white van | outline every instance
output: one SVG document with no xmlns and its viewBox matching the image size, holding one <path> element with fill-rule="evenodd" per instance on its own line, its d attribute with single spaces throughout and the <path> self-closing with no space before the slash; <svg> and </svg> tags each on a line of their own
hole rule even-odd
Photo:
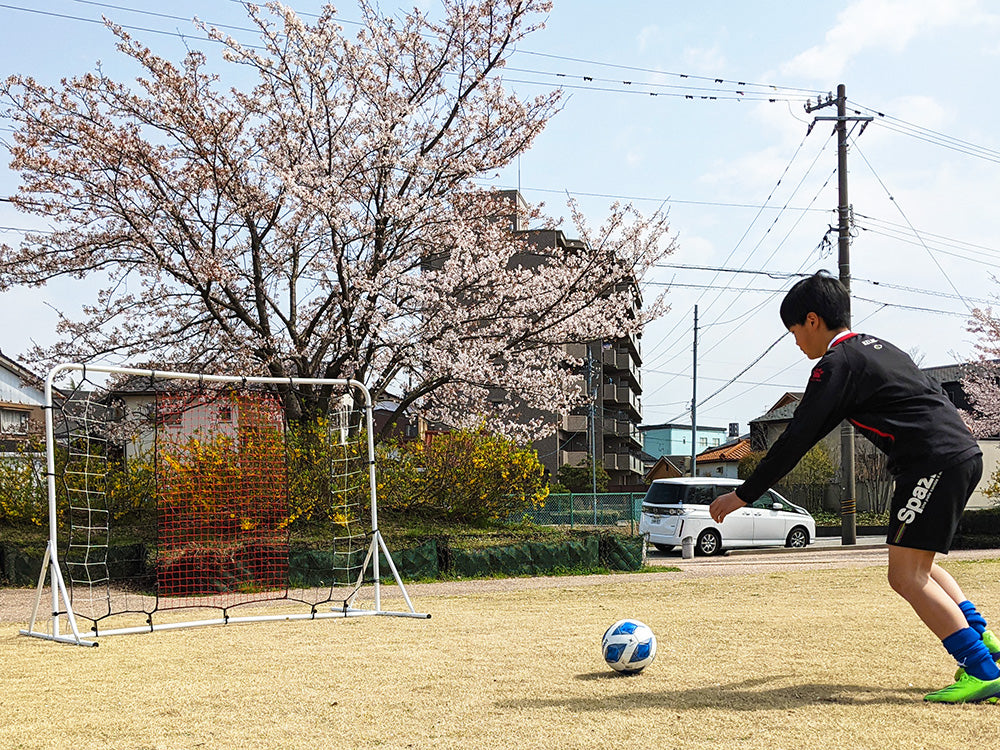
<svg viewBox="0 0 1000 750">
<path fill-rule="evenodd" d="M 741 484 L 742 480 L 705 477 L 654 480 L 643 501 L 639 529 L 659 551 L 667 552 L 681 544 L 685 536 L 694 539 L 695 551 L 704 555 L 716 555 L 726 548 L 768 546 L 805 547 L 815 539 L 815 521 L 807 510 L 788 501 L 773 490 L 769 490 L 752 504 L 733 512 L 719 525 L 709 515 L 709 506 L 716 497 L 731 491 Z"/>
</svg>

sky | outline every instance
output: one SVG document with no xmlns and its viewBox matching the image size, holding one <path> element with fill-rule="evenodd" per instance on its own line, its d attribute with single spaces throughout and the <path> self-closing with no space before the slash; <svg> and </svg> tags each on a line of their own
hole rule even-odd
<svg viewBox="0 0 1000 750">
<path fill-rule="evenodd" d="M 849 202 L 853 210 L 851 257 L 853 329 L 891 340 L 927 368 L 976 359 L 976 337 L 968 331 L 970 311 L 995 300 L 1000 251 L 992 220 L 1000 190 L 1000 149 L 994 74 L 1000 64 L 1000 7 L 985 0 L 841 0 L 825 3 L 648 0 L 557 0 L 543 27 L 518 45 L 503 75 L 510 89 L 528 97 L 559 86 L 566 92 L 562 108 L 528 152 L 502 172 L 483 176 L 482 185 L 517 189 L 553 217 L 567 217 L 562 229 L 573 237 L 565 197 L 575 196 L 592 225 L 599 225 L 614 200 L 631 203 L 645 213 L 668 210 L 676 251 L 641 284 L 646 301 L 665 293 L 670 312 L 647 325 L 642 337 L 644 424 L 689 423 L 692 398 L 697 397 L 697 423 L 722 428 L 736 421 L 742 430 L 788 391 L 801 391 L 811 366 L 782 327 L 777 312 L 783 293 L 802 275 L 824 268 L 837 275 L 837 151 L 832 122 L 813 119 L 836 114 L 833 106 L 807 112 L 805 106 L 845 85 L 850 116 L 873 118 L 867 127 L 851 122 L 848 159 Z M 113 37 L 98 21 L 104 14 L 163 54 L 179 60 L 187 46 L 209 48 L 188 19 L 196 15 L 252 44 L 242 6 L 232 0 L 176 0 L 168 5 L 147 0 L 6 0 L 0 4 L 0 72 L 29 74 L 47 84 L 94 69 L 97 62 L 114 76 L 118 60 Z M 75 309 L 88 296 L 88 284 L 61 284 L 0 294 L 0 351 L 14 357 L 54 340 L 55 308 Z M 46 225 L 0 201 L 0 242 L 17 242 L 22 230 Z M 15 193 L 19 179 L 0 158 L 0 198 Z M 353 0 L 335 4 L 348 32 L 360 16 Z M 308 22 L 318 0 L 290 1 Z M 698 306 L 697 379 L 693 375 L 694 307 Z M 10 122 L 0 117 L 0 143 L 10 141 Z M 389 13 L 415 5 L 385 1 L 380 6 Z M 416 5 L 433 13 L 439 0 L 419 0 Z"/>
</svg>

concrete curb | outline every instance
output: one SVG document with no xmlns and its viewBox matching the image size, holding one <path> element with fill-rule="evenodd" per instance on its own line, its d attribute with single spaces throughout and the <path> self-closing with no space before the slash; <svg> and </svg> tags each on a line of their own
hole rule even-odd
<svg viewBox="0 0 1000 750">
<path fill-rule="evenodd" d="M 850 551 L 863 550 L 884 549 L 889 546 L 884 542 L 862 542 L 852 545 L 837 544 L 833 545 L 818 545 L 812 544 L 803 548 L 771 547 L 728 550 L 723 556 L 743 556 L 804 553 L 820 551 Z"/>
</svg>

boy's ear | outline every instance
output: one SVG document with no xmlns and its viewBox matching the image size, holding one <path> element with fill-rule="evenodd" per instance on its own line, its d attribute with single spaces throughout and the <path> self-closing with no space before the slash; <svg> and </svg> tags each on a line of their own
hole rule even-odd
<svg viewBox="0 0 1000 750">
<path fill-rule="evenodd" d="M 817 328 L 821 320 L 816 312 L 809 312 L 806 316 L 804 323 L 807 327 L 813 329 Z"/>
</svg>

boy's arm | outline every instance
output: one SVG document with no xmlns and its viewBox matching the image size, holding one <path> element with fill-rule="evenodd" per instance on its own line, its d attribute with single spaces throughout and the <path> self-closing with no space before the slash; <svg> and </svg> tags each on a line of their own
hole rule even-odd
<svg viewBox="0 0 1000 750">
<path fill-rule="evenodd" d="M 775 483 L 792 470 L 809 449 L 834 428 L 845 416 L 854 398 L 853 385 L 849 364 L 843 351 L 835 349 L 820 360 L 814 368 L 802 400 L 794 413 L 792 420 L 770 449 L 753 474 L 734 493 L 746 504 L 753 502 Z"/>
</svg>

